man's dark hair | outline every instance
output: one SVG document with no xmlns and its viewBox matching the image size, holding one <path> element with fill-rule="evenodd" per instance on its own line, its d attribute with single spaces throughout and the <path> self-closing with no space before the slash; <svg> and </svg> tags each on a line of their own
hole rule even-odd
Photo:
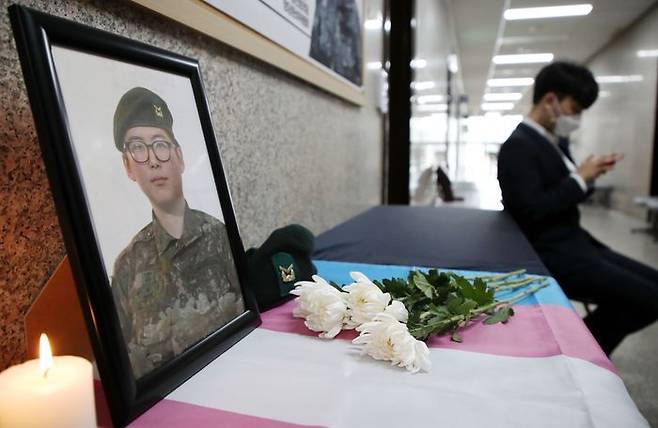
<svg viewBox="0 0 658 428">
<path fill-rule="evenodd" d="M 557 94 L 559 99 L 570 96 L 584 109 L 588 108 L 597 100 L 599 90 L 598 85 L 592 73 L 586 68 L 580 65 L 573 63 L 560 61 L 551 63 L 540 70 L 535 79 L 533 98 L 533 103 L 537 104 L 546 93 L 553 92 Z"/>
</svg>

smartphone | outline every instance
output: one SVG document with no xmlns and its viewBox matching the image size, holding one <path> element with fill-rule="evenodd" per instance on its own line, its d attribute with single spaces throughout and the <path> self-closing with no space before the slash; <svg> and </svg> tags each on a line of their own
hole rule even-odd
<svg viewBox="0 0 658 428">
<path fill-rule="evenodd" d="M 616 163 L 624 158 L 624 154 L 615 153 L 611 153 L 613 154 L 607 155 L 611 158 L 605 162 L 604 161 L 604 165 L 609 166 L 616 164 Z"/>
</svg>

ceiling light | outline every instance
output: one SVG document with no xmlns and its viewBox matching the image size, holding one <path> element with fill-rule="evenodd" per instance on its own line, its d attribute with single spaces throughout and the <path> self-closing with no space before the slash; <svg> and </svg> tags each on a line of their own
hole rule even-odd
<svg viewBox="0 0 658 428">
<path fill-rule="evenodd" d="M 560 34 L 558 35 L 539 35 L 521 36 L 517 36 L 503 37 L 501 40 L 501 44 L 506 45 L 525 45 L 534 43 L 547 42 L 561 42 L 569 40 L 569 36 L 565 34 Z"/>
<path fill-rule="evenodd" d="M 368 62 L 367 65 L 367 69 L 372 70 L 376 70 L 381 68 L 382 66 L 381 62 Z"/>
<path fill-rule="evenodd" d="M 364 22 L 364 26 L 366 30 L 377 30 L 382 28 L 382 21 L 381 17 L 376 19 L 369 19 Z"/>
<path fill-rule="evenodd" d="M 417 106 L 417 111 L 422 112 L 443 112 L 447 111 L 447 104 L 443 103 L 439 104 L 426 104 Z"/>
<path fill-rule="evenodd" d="M 435 87 L 435 82 L 431 81 L 421 81 L 417 82 L 413 82 L 411 83 L 411 87 L 415 90 L 422 90 L 431 89 Z"/>
<path fill-rule="evenodd" d="M 540 53 L 536 54 L 523 54 L 501 55 L 494 55 L 493 60 L 494 64 L 512 64 L 535 63 L 548 63 L 552 61 L 555 56 L 551 53 Z"/>
<path fill-rule="evenodd" d="M 510 110 L 514 108 L 514 103 L 510 102 L 502 102 L 500 103 L 482 103 L 481 105 L 481 109 L 485 111 Z"/>
<path fill-rule="evenodd" d="M 515 67 L 511 68 L 506 68 L 496 69 L 495 74 L 501 77 L 509 77 L 518 76 L 531 75 L 537 72 L 537 69 L 522 67 L 524 68 Z"/>
<path fill-rule="evenodd" d="M 427 61 L 424 59 L 412 59 L 411 63 L 410 64 L 412 68 L 417 69 L 421 69 L 426 67 L 427 65 Z"/>
<path fill-rule="evenodd" d="M 534 83 L 534 78 L 497 78 L 495 79 L 488 79 L 487 84 L 490 87 L 499 87 L 520 86 L 528 86 Z"/>
<path fill-rule="evenodd" d="M 638 50 L 637 52 L 637 56 L 641 58 L 652 57 L 658 57 L 658 49 L 654 50 Z"/>
<path fill-rule="evenodd" d="M 485 101 L 516 101 L 522 99 L 522 93 L 487 93 L 483 95 Z"/>
<path fill-rule="evenodd" d="M 599 83 L 621 83 L 638 82 L 643 81 L 643 75 L 609 75 L 607 76 L 597 76 L 595 80 Z"/>
<path fill-rule="evenodd" d="M 459 70 L 459 65 L 458 58 L 456 54 L 453 53 L 448 55 L 447 59 L 447 63 L 448 69 L 453 74 L 458 72 Z"/>
<path fill-rule="evenodd" d="M 504 13 L 504 18 L 507 20 L 517 20 L 534 19 L 547 18 L 564 17 L 588 15 L 592 11 L 593 7 L 591 4 L 575 4 L 573 5 L 552 6 L 546 7 L 516 8 L 512 9 L 507 9 Z"/>
<path fill-rule="evenodd" d="M 416 97 L 416 102 L 419 104 L 427 104 L 441 102 L 445 101 L 445 97 L 443 95 L 435 94 L 433 95 L 424 95 Z"/>
</svg>

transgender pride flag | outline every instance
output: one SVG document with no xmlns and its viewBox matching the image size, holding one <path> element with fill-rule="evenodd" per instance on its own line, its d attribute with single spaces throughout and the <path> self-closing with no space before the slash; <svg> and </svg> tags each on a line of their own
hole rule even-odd
<svg viewBox="0 0 658 428">
<path fill-rule="evenodd" d="M 613 365 L 601 350 L 555 281 L 548 286 L 514 305 L 515 314 L 508 323 L 489 326 L 473 324 L 462 331 L 463 343 L 451 342 L 448 337 L 435 337 L 428 340 L 433 368 L 429 373 L 410 374 L 405 370 L 363 355 L 351 341 L 354 331 L 342 332 L 335 340 L 322 340 L 304 326 L 303 320 L 292 317 L 293 301 L 262 314 L 263 324 L 137 420 L 130 426 L 195 427 L 285 427 L 308 426 L 346 427 L 524 427 L 608 427 L 613 428 L 648 427 L 626 390 Z M 394 277 L 406 277 L 411 267 L 317 261 L 318 275 L 340 284 L 350 282 L 349 271 L 360 271 L 373 280 Z M 467 277 L 484 272 L 455 271 Z"/>
</svg>

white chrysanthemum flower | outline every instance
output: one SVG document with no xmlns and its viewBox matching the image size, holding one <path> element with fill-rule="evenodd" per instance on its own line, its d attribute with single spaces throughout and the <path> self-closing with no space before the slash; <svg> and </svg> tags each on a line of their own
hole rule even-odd
<svg viewBox="0 0 658 428">
<path fill-rule="evenodd" d="M 347 316 L 346 294 L 333 287 L 322 278 L 314 274 L 311 281 L 301 281 L 296 283 L 296 288 L 289 293 L 299 296 L 295 299 L 298 305 L 293 311 L 293 316 L 305 319 L 305 325 L 312 331 L 320 332 L 319 338 L 334 338 L 342 329 Z"/>
<path fill-rule="evenodd" d="M 414 373 L 420 370 L 429 371 L 431 367 L 431 362 L 429 358 L 429 351 L 425 343 L 417 340 L 409 333 L 406 325 L 399 322 L 394 316 L 384 313 L 379 313 L 369 322 L 365 323 L 355 329 L 361 333 L 352 343 L 359 345 L 364 345 L 363 352 L 376 359 L 391 361 L 393 365 L 403 367 Z"/>
<path fill-rule="evenodd" d="M 347 297 L 348 311 L 349 318 L 347 322 L 347 328 L 354 328 L 364 323 L 371 321 L 376 314 L 384 312 L 391 299 L 390 293 L 383 293 L 373 282 L 360 272 L 350 272 L 350 275 L 355 282 L 344 287 L 343 290 L 349 293 Z"/>
<path fill-rule="evenodd" d="M 393 300 L 390 305 L 385 308 L 384 313 L 388 314 L 392 316 L 402 323 L 406 323 L 408 320 L 408 312 L 406 308 L 402 302 L 395 300 Z"/>
</svg>

